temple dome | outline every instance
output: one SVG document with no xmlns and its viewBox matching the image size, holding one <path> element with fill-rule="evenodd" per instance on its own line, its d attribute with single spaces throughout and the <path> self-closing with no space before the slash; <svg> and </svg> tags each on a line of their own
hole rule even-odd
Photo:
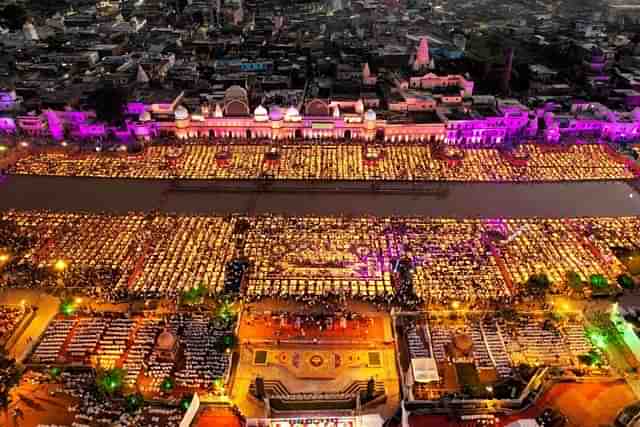
<svg viewBox="0 0 640 427">
<path fill-rule="evenodd" d="M 281 120 L 283 119 L 283 115 L 282 110 L 277 106 L 275 106 L 270 109 L 269 114 L 270 119 L 276 121 Z"/>
<path fill-rule="evenodd" d="M 174 348 L 176 341 L 175 336 L 169 330 L 165 329 L 158 337 L 156 343 L 158 349 L 170 351 Z"/>
<path fill-rule="evenodd" d="M 375 111 L 371 109 L 369 109 L 365 114 L 365 120 L 368 121 L 376 121 L 377 117 L 377 115 Z"/>
<path fill-rule="evenodd" d="M 147 122 L 151 121 L 151 114 L 147 111 L 143 111 L 139 116 L 139 121 L 142 122 Z"/>
<path fill-rule="evenodd" d="M 243 87 L 236 85 L 234 85 L 230 87 L 225 91 L 225 100 L 240 99 L 247 99 L 248 95 L 246 89 L 242 88 Z"/>
<path fill-rule="evenodd" d="M 265 108 L 261 105 L 259 105 L 254 111 L 254 119 L 263 121 L 268 120 L 268 116 L 269 116 L 267 109 Z"/>
<path fill-rule="evenodd" d="M 175 110 L 174 115 L 176 120 L 184 120 L 188 119 L 189 115 L 188 111 L 184 106 L 180 105 Z"/>
<path fill-rule="evenodd" d="M 285 116 L 285 120 L 290 121 L 295 121 L 300 119 L 300 115 L 298 110 L 294 107 L 292 106 L 287 109 Z"/>
</svg>

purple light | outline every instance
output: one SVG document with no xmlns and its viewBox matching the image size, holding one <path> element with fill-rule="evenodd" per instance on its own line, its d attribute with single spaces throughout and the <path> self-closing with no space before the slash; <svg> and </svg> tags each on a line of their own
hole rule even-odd
<svg viewBox="0 0 640 427">
<path fill-rule="evenodd" d="M 138 102 L 131 102 L 127 104 L 127 113 L 130 114 L 134 115 L 139 115 L 143 113 L 146 109 L 146 107 L 144 103 Z"/>
</svg>

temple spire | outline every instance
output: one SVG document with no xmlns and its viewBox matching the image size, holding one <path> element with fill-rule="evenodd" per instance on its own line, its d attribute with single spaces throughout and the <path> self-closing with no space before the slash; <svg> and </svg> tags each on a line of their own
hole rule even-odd
<svg viewBox="0 0 640 427">
<path fill-rule="evenodd" d="M 414 64 L 413 63 L 415 69 L 421 69 L 427 67 L 430 63 L 430 59 L 428 41 L 427 37 L 422 37 L 419 45 L 415 59 Z"/>
</svg>

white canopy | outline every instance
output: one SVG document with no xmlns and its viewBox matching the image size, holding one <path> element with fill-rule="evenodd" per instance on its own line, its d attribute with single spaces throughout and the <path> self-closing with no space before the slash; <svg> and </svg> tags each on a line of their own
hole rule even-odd
<svg viewBox="0 0 640 427">
<path fill-rule="evenodd" d="M 436 381 L 440 380 L 435 359 L 427 357 L 423 357 L 419 358 L 411 358 L 411 365 L 415 382 L 422 383 L 427 383 Z"/>
<path fill-rule="evenodd" d="M 536 420 L 532 419 L 523 419 L 511 423 L 506 426 L 507 427 L 540 427 Z"/>
</svg>

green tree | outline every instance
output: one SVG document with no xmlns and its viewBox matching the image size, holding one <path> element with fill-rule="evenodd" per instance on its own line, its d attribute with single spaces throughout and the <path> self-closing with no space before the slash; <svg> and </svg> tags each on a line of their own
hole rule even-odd
<svg viewBox="0 0 640 427">
<path fill-rule="evenodd" d="M 74 314 L 76 309 L 75 305 L 74 300 L 73 298 L 67 297 L 62 300 L 59 306 L 59 312 L 66 316 L 70 316 Z"/>
<path fill-rule="evenodd" d="M 627 274 L 622 274 L 617 277 L 617 283 L 624 289 L 633 289 L 634 287 L 634 282 L 632 278 Z"/>
<path fill-rule="evenodd" d="M 568 286 L 572 289 L 577 292 L 582 291 L 584 285 L 582 279 L 578 273 L 574 271 L 568 271 L 566 275 L 566 278 Z"/>
<path fill-rule="evenodd" d="M 140 393 L 136 393 L 127 396 L 125 400 L 125 407 L 126 411 L 130 413 L 134 413 L 143 407 L 145 403 L 144 398 Z"/>
<path fill-rule="evenodd" d="M 96 378 L 96 384 L 100 393 L 104 395 L 112 396 L 121 391 L 124 383 L 124 379 L 126 375 L 126 371 L 121 368 L 113 368 L 108 370 L 99 369 Z"/>
<path fill-rule="evenodd" d="M 597 351 L 593 350 L 589 352 L 584 354 L 582 354 L 578 356 L 578 360 L 583 364 L 589 366 L 599 365 L 602 364 L 602 360 L 600 355 Z"/>
<path fill-rule="evenodd" d="M 183 303 L 188 304 L 195 304 L 199 302 L 206 295 L 207 291 L 207 287 L 202 283 L 198 283 L 197 285 L 189 289 L 190 290 L 183 291 L 181 299 Z"/>
<path fill-rule="evenodd" d="M 547 292 L 550 287 L 551 283 L 548 277 L 544 272 L 540 274 L 534 274 L 530 276 L 525 285 L 529 293 L 535 295 L 543 295 Z"/>
<path fill-rule="evenodd" d="M 168 377 L 166 377 L 162 382 L 160 385 L 160 388 L 162 392 L 169 393 L 175 388 L 174 383 L 172 379 Z"/>
<path fill-rule="evenodd" d="M 602 290 L 607 288 L 608 286 L 608 282 L 606 278 L 601 274 L 595 274 L 591 275 L 589 280 L 590 280 L 591 287 L 595 290 Z"/>
<path fill-rule="evenodd" d="M 183 411 L 187 411 L 190 406 L 193 399 L 193 394 L 187 394 L 182 397 L 182 398 L 179 405 L 180 407 Z"/>
</svg>

